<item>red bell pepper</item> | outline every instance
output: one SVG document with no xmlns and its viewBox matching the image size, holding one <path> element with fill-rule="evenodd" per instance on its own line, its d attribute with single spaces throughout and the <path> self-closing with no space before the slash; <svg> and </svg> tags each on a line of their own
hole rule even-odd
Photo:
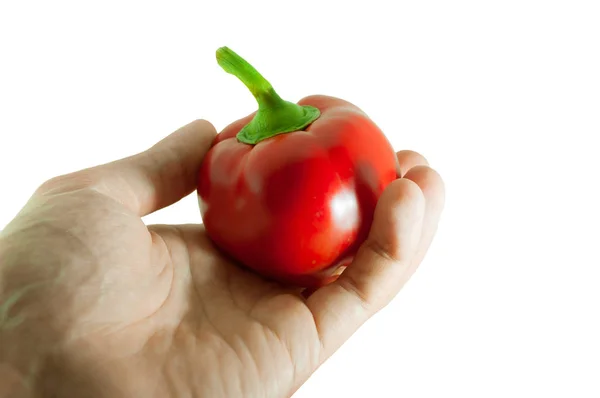
<svg viewBox="0 0 600 398">
<path fill-rule="evenodd" d="M 398 176 L 398 163 L 394 150 L 380 129 L 359 108 L 344 100 L 326 96 L 309 96 L 296 104 L 282 100 L 268 81 L 236 53 L 224 47 L 217 50 L 217 61 L 225 71 L 236 76 L 247 86 L 258 102 L 258 111 L 227 126 L 215 139 L 201 166 L 197 189 L 202 217 L 206 232 L 216 246 L 235 260 L 265 277 L 296 286 L 314 288 L 330 282 L 348 265 L 369 232 L 377 201 L 385 187 Z"/>
</svg>

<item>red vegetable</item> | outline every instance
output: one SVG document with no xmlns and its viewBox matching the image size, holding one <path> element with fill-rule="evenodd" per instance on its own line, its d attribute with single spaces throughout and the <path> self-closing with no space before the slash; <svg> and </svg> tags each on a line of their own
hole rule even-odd
<svg viewBox="0 0 600 398">
<path fill-rule="evenodd" d="M 201 212 L 207 234 L 220 249 L 242 264 L 266 277 L 294 286 L 315 287 L 331 282 L 352 259 L 361 243 L 365 240 L 372 222 L 375 206 L 384 188 L 397 177 L 398 166 L 395 152 L 381 130 L 357 107 L 344 100 L 325 96 L 310 96 L 295 104 L 282 100 L 267 81 L 249 64 L 227 47 L 217 50 L 217 60 L 224 70 L 238 77 L 250 90 L 258 102 L 258 111 L 229 125 L 216 138 L 199 171 L 198 193 Z"/>
</svg>

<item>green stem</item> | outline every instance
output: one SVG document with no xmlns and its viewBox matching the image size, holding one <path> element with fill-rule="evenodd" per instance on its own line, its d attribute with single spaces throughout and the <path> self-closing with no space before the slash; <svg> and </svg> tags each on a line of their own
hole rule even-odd
<svg viewBox="0 0 600 398">
<path fill-rule="evenodd" d="M 217 49 L 216 56 L 218 64 L 227 72 L 239 78 L 246 86 L 255 98 L 258 104 L 258 111 L 252 120 L 237 133 L 237 140 L 247 144 L 255 144 L 263 140 L 280 134 L 303 130 L 320 116 L 320 111 L 315 107 L 307 105 L 303 106 L 283 100 L 275 91 L 270 83 L 253 67 L 246 61 L 227 47 Z"/>
</svg>

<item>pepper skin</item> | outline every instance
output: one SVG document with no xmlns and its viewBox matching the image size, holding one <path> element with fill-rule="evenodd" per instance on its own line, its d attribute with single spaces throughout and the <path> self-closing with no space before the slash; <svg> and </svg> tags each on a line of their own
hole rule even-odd
<svg viewBox="0 0 600 398">
<path fill-rule="evenodd" d="M 315 288 L 331 282 L 350 262 L 369 232 L 377 201 L 385 187 L 398 176 L 398 163 L 394 150 L 380 129 L 359 108 L 344 100 L 326 96 L 312 96 L 304 98 L 296 105 L 281 100 L 265 79 L 227 47 L 217 51 L 217 59 L 226 63 L 223 58 L 243 63 L 243 71 L 238 67 L 224 69 L 240 78 L 254 94 L 259 104 L 258 112 L 230 124 L 215 139 L 200 168 L 197 189 L 201 214 L 206 232 L 215 245 L 238 262 L 265 277 L 293 286 Z M 284 128 L 303 124 L 286 113 L 273 123 L 274 115 L 284 102 L 301 114 L 302 109 L 311 113 L 314 120 L 302 129 Z M 258 120 L 253 129 L 239 132 L 254 119 Z M 263 83 L 264 93 L 256 88 Z M 268 131 L 263 126 L 279 127 Z"/>
</svg>

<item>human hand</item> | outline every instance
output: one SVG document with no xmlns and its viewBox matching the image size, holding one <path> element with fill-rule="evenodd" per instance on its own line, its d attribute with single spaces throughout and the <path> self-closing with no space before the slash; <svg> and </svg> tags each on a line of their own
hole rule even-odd
<svg viewBox="0 0 600 398">
<path fill-rule="evenodd" d="M 53 179 L 41 186 L 14 220 L 0 234 L 0 396 L 147 397 L 186 396 L 203 397 L 288 397 L 371 316 L 390 302 L 419 265 L 432 241 L 444 201 L 444 188 L 440 177 L 419 154 L 407 151 L 397 153 L 403 177 L 390 184 L 379 201 L 371 233 L 354 260 L 338 280 L 308 295 L 263 279 L 223 258 L 212 246 L 201 225 L 145 225 L 140 218 L 177 201 L 194 190 L 198 167 L 216 132 L 208 122 L 198 120 L 182 128 L 147 151 L 125 159 Z"/>
</svg>

